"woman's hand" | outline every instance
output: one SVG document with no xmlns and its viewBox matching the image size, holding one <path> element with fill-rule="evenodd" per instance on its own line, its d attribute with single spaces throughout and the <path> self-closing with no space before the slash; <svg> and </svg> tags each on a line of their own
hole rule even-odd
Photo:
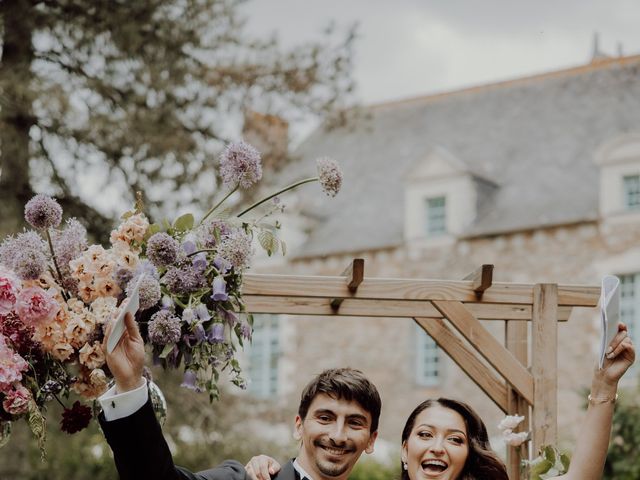
<svg viewBox="0 0 640 480">
<path fill-rule="evenodd" d="M 616 385 L 620 379 L 629 368 L 635 362 L 635 348 L 627 332 L 627 326 L 621 322 L 618 326 L 618 332 L 610 344 L 603 364 L 603 368 L 595 371 L 595 376 L 600 378 L 601 380 L 610 385 Z"/>
<path fill-rule="evenodd" d="M 280 464 L 274 459 L 265 455 L 259 455 L 251 458 L 245 467 L 248 476 L 253 480 L 270 480 L 272 475 L 276 474 L 281 468 Z"/>
<path fill-rule="evenodd" d="M 124 318 L 125 330 L 120 340 L 117 345 L 111 353 L 107 353 L 107 341 L 113 327 L 114 319 L 110 322 L 105 333 L 105 337 L 103 343 L 103 351 L 105 352 L 107 364 L 116 382 L 116 389 L 119 394 L 140 387 L 143 383 L 142 372 L 143 372 L 145 356 L 144 343 L 138 329 L 136 321 L 131 313 L 127 313 Z"/>
</svg>

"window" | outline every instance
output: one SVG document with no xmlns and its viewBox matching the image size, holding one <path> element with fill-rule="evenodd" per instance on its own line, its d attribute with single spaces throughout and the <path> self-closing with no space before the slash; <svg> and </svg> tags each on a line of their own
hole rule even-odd
<svg viewBox="0 0 640 480">
<path fill-rule="evenodd" d="M 620 289 L 621 294 L 620 305 L 620 320 L 628 325 L 628 332 L 632 339 L 635 338 L 634 334 L 640 331 L 640 326 L 638 323 L 638 316 L 640 313 L 640 272 L 634 274 L 620 275 L 621 286 Z"/>
<path fill-rule="evenodd" d="M 278 378 L 280 358 L 280 326 L 279 317 L 274 315 L 254 315 L 252 343 L 247 347 L 249 364 L 248 373 L 249 382 L 248 390 L 256 396 L 265 398 L 278 394 Z"/>
<path fill-rule="evenodd" d="M 429 198 L 426 199 L 426 234 L 429 236 L 436 236 L 444 234 L 447 232 L 446 225 L 446 203 L 444 195 L 439 197 Z"/>
<path fill-rule="evenodd" d="M 640 209 L 640 175 L 624 176 L 623 179 L 624 201 L 624 209 Z"/>
<path fill-rule="evenodd" d="M 416 363 L 415 367 L 417 384 L 423 386 L 436 386 L 440 384 L 441 372 L 439 354 L 439 350 L 435 342 L 419 325 L 415 324 L 415 338 L 416 356 L 415 354 Z"/>
</svg>

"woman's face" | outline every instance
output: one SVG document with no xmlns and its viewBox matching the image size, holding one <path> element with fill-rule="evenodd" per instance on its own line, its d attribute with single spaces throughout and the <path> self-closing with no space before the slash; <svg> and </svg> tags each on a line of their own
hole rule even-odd
<svg viewBox="0 0 640 480">
<path fill-rule="evenodd" d="M 458 478 L 463 470 L 469 451 L 469 441 L 465 424 L 463 417 L 456 411 L 437 405 L 435 405 L 422 411 L 417 417 L 413 428 L 408 438 L 402 447 L 402 461 L 407 464 L 410 480 L 434 479 L 443 480 L 454 480 Z"/>
</svg>

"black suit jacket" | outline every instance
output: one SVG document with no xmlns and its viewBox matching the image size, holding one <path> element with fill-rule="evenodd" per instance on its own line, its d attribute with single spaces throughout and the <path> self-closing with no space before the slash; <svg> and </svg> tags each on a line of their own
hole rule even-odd
<svg viewBox="0 0 640 480">
<path fill-rule="evenodd" d="M 249 480 L 242 464 L 234 460 L 227 460 L 215 468 L 195 473 L 181 467 L 175 466 L 169 449 L 153 410 L 151 402 L 147 401 L 143 407 L 130 416 L 107 422 L 101 413 L 99 417 L 99 421 L 107 441 L 113 452 L 117 469 L 121 480 Z M 280 472 L 273 478 L 280 480 L 300 480 L 291 461 L 285 464 Z"/>
</svg>

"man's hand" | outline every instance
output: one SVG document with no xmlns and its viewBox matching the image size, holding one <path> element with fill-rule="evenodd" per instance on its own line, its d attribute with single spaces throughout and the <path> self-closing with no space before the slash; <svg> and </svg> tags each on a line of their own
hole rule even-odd
<svg viewBox="0 0 640 480">
<path fill-rule="evenodd" d="M 122 393 L 139 388 L 143 383 L 142 375 L 145 357 L 144 343 L 132 314 L 128 313 L 124 317 L 125 330 L 120 340 L 114 349 L 111 354 L 107 353 L 107 341 L 113 327 L 113 319 L 108 325 L 103 343 L 103 349 L 106 355 L 107 364 L 115 379 L 117 392 Z"/>
<path fill-rule="evenodd" d="M 245 467 L 248 476 L 253 480 L 270 480 L 272 475 L 275 475 L 281 468 L 280 464 L 274 459 L 265 455 L 259 455 L 251 458 Z"/>
</svg>

